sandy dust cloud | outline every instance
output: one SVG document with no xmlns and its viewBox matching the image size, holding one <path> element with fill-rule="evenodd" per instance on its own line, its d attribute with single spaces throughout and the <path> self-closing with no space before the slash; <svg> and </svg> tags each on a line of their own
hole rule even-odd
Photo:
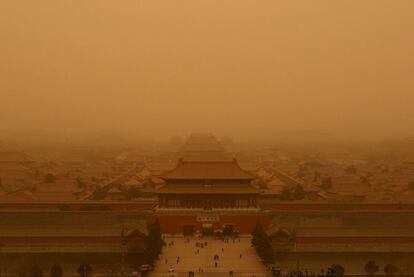
<svg viewBox="0 0 414 277">
<path fill-rule="evenodd" d="M 158 1 L 26 1 L 2 0 L 0 4 L 0 132 L 44 136 L 79 136 L 110 129 L 125 135 L 148 137 L 164 137 L 196 131 L 210 131 L 217 134 L 258 138 L 271 137 L 285 131 L 309 130 L 326 131 L 339 136 L 378 137 L 406 136 L 413 133 L 414 117 L 414 32 L 413 1 L 248 1 Z"/>
</svg>

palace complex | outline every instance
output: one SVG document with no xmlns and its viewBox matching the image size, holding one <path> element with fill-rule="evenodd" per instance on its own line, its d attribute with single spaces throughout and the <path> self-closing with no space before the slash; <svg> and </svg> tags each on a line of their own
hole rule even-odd
<svg viewBox="0 0 414 277">
<path fill-rule="evenodd" d="M 254 176 L 240 167 L 235 159 L 227 156 L 219 142 L 212 136 L 208 134 L 193 134 L 183 148 L 182 155 L 174 169 L 166 172 L 161 176 L 165 183 L 156 192 L 158 199 L 156 214 L 160 220 L 163 232 L 168 233 L 182 233 L 186 235 L 191 235 L 199 232 L 205 234 L 225 232 L 237 232 L 250 233 L 257 221 L 267 224 L 258 205 L 257 197 L 261 191 L 252 184 Z"/>
</svg>

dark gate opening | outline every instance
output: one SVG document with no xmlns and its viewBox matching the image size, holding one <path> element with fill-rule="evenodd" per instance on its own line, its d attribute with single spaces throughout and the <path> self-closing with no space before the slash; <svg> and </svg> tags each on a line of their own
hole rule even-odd
<svg viewBox="0 0 414 277">
<path fill-rule="evenodd" d="M 224 225 L 223 228 L 223 235 L 226 236 L 232 236 L 234 232 L 234 228 L 233 225 Z"/>
<path fill-rule="evenodd" d="M 202 232 L 203 236 L 211 236 L 215 233 L 214 232 L 213 224 L 203 224 L 202 227 Z"/>
</svg>

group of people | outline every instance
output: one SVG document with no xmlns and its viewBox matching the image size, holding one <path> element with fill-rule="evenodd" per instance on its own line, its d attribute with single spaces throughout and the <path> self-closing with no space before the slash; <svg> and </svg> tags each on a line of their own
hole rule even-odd
<svg viewBox="0 0 414 277">
<path fill-rule="evenodd" d="M 196 242 L 195 247 L 196 245 L 196 249 L 194 253 L 195 255 L 199 255 L 200 253 L 200 248 L 203 248 L 207 246 L 207 241 L 203 242 Z"/>
<path fill-rule="evenodd" d="M 199 255 L 200 253 L 200 249 L 207 248 L 208 244 L 208 242 L 199 240 L 195 242 L 195 249 L 194 253 L 195 255 Z M 213 257 L 213 262 L 214 268 L 218 268 L 219 266 L 220 259 L 220 255 L 216 253 Z M 240 242 L 240 239 L 232 238 L 224 238 L 221 240 L 225 243 L 229 243 L 232 241 L 233 243 Z M 167 244 L 169 248 L 174 246 L 174 241 L 169 241 Z M 169 267 L 169 272 L 172 273 L 174 272 L 174 268 L 171 264 Z M 176 260 L 175 261 L 177 265 L 180 263 L 180 256 L 177 256 Z M 200 267 L 198 269 L 198 273 L 203 273 L 204 269 Z M 190 238 L 186 238 L 185 243 L 191 243 L 191 242 Z M 225 249 L 223 246 L 221 249 L 221 253 L 224 253 Z M 169 262 L 167 258 L 165 259 L 165 263 L 167 266 Z M 233 271 L 230 271 L 228 275 L 233 276 Z M 238 258 L 242 259 L 242 254 L 240 253 Z"/>
<path fill-rule="evenodd" d="M 230 238 L 226 237 L 224 237 L 223 236 L 222 241 L 226 243 L 230 243 Z M 233 243 L 236 243 L 236 239 L 234 236 L 232 239 Z M 237 242 L 240 242 L 240 238 L 237 238 Z"/>
<path fill-rule="evenodd" d="M 174 241 L 173 240 L 171 241 L 167 244 L 169 248 L 170 247 L 174 246 Z"/>
</svg>

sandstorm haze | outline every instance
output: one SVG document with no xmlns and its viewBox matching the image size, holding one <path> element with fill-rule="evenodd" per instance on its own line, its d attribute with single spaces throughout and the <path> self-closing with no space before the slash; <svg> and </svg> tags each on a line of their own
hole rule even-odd
<svg viewBox="0 0 414 277">
<path fill-rule="evenodd" d="M 127 136 L 155 138 L 206 130 L 217 134 L 251 138 L 273 138 L 284 132 L 318 132 L 340 137 L 375 138 L 405 137 L 413 134 L 414 118 L 414 1 L 208 1 L 29 1 L 2 0 L 0 4 L 0 133 L 6 134 L 66 137 L 85 136 L 108 130 Z"/>
</svg>

